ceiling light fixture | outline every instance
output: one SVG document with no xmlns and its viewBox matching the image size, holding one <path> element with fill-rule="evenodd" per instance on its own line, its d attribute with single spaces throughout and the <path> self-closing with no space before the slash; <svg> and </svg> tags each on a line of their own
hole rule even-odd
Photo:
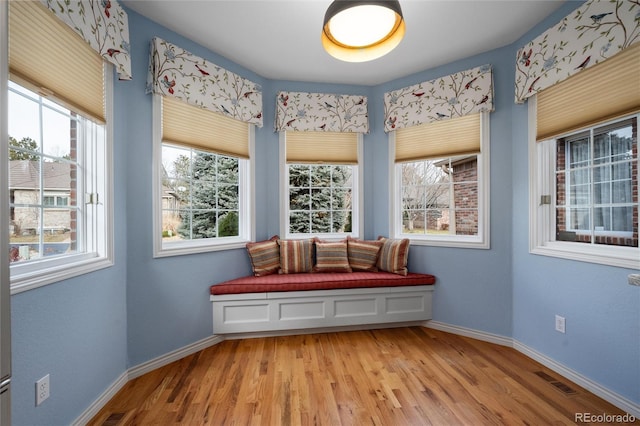
<svg viewBox="0 0 640 426">
<path fill-rule="evenodd" d="M 349 62 L 365 62 L 384 56 L 396 47 L 403 38 L 405 31 L 405 25 L 399 1 L 371 1 L 335 0 L 328 8 L 325 14 L 321 38 L 324 49 L 335 58 Z"/>
</svg>

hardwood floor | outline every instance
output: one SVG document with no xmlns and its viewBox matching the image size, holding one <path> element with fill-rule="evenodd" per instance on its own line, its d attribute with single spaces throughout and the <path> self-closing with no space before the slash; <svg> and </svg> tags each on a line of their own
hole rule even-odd
<svg viewBox="0 0 640 426">
<path fill-rule="evenodd" d="M 625 414 L 617 408 L 513 349 L 422 327 L 331 333 L 225 341 L 130 381 L 92 420 L 89 425 L 260 425 L 454 425 L 515 424 L 548 425 L 575 424 L 575 413 L 608 414 Z"/>
</svg>

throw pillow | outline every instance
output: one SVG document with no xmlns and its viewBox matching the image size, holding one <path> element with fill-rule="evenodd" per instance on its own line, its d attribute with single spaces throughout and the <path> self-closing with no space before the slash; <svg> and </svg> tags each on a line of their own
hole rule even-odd
<svg viewBox="0 0 640 426">
<path fill-rule="evenodd" d="M 410 244 L 410 239 L 388 239 L 384 237 L 379 237 L 379 240 L 383 242 L 377 264 L 379 270 L 406 276 L 408 272 L 407 265 L 408 255 Z"/>
<path fill-rule="evenodd" d="M 347 241 L 333 242 L 325 242 L 316 240 L 315 244 L 316 252 L 316 264 L 313 268 L 314 272 L 352 272 L 347 255 Z"/>
<path fill-rule="evenodd" d="M 284 240 L 282 239 L 278 241 L 280 248 L 280 274 L 304 273 L 311 272 L 313 265 L 313 251 L 314 245 L 312 239 L 304 240 Z"/>
<path fill-rule="evenodd" d="M 251 242 L 246 244 L 246 248 L 250 258 L 254 275 L 257 276 L 263 276 L 277 273 L 280 268 L 280 249 L 277 241 L 279 238 L 277 235 L 268 240 L 257 242 Z"/>
<path fill-rule="evenodd" d="M 348 258 L 349 264 L 353 271 L 367 271 L 374 272 L 378 270 L 377 263 L 383 242 L 379 240 L 369 241 L 348 238 Z"/>
</svg>

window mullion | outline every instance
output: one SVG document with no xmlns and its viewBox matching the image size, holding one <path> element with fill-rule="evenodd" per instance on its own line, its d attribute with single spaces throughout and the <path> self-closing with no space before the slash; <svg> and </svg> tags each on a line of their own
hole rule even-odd
<svg viewBox="0 0 640 426">
<path fill-rule="evenodd" d="M 589 192 L 590 190 L 589 199 L 590 223 L 589 232 L 590 230 L 590 242 L 592 245 L 595 244 L 595 178 L 595 147 L 594 130 L 592 127 L 589 132 L 589 147 L 590 151 L 589 166 Z"/>
</svg>

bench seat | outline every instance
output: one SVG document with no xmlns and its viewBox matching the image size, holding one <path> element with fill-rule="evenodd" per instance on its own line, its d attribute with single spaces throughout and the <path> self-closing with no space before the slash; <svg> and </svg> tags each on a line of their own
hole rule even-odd
<svg viewBox="0 0 640 426">
<path fill-rule="evenodd" d="M 243 277 L 212 285 L 210 289 L 210 297 L 213 307 L 213 334 L 239 334 L 282 331 L 297 333 L 336 327 L 368 326 L 375 327 L 383 324 L 421 322 L 431 319 L 432 292 L 436 279 L 433 275 L 413 273 L 403 276 L 386 272 L 354 272 L 350 273 L 317 273 L 272 275 Z"/>
<path fill-rule="evenodd" d="M 212 285 L 210 291 L 211 295 L 277 292 L 355 288 L 389 287 L 404 286 L 427 285 L 434 284 L 436 280 L 435 276 L 427 274 L 411 273 L 405 276 L 386 272 L 355 272 L 349 273 L 332 272 L 328 273 L 276 274 L 261 276 L 251 276 L 239 278 Z"/>
</svg>

